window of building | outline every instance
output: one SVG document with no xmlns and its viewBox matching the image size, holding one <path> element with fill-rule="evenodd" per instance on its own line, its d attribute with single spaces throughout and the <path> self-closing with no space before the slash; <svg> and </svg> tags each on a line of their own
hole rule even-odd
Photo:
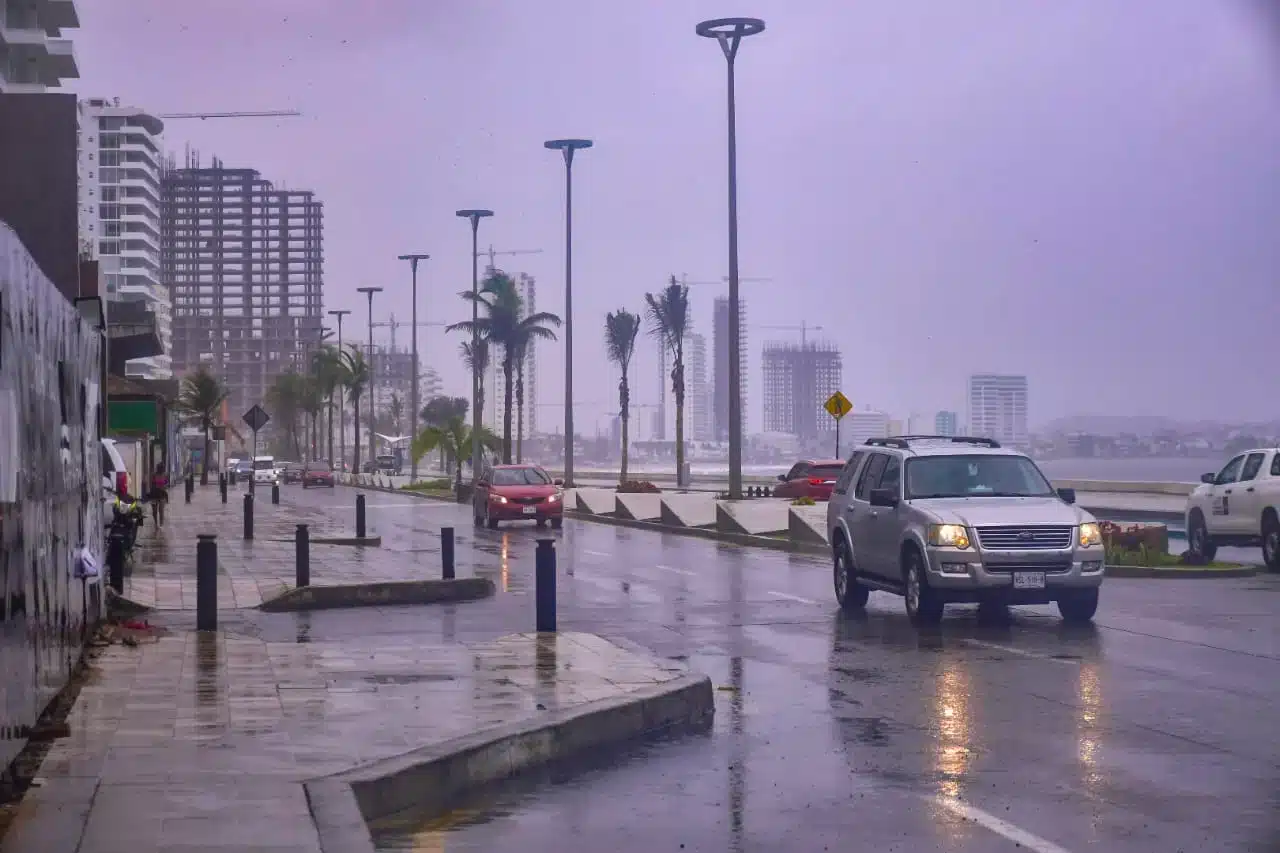
<svg viewBox="0 0 1280 853">
<path fill-rule="evenodd" d="M 118 255 L 120 251 L 120 245 L 119 241 L 113 240 L 104 240 L 100 246 L 100 254 L 105 255 Z"/>
</svg>

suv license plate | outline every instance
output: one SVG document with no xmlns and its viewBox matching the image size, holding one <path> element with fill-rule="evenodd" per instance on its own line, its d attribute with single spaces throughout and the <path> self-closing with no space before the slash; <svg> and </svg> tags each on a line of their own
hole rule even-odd
<svg viewBox="0 0 1280 853">
<path fill-rule="evenodd" d="M 522 508 L 523 515 L 535 515 L 537 511 L 536 506 L 526 506 Z"/>
<path fill-rule="evenodd" d="M 1045 577 L 1045 573 L 1041 572 L 1015 572 L 1013 575 L 1013 587 L 1016 589 L 1044 589 L 1046 585 Z"/>
</svg>

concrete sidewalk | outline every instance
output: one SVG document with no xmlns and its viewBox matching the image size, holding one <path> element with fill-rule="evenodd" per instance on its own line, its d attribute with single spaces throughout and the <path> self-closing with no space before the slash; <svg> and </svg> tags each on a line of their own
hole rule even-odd
<svg viewBox="0 0 1280 853">
<path fill-rule="evenodd" d="M 302 783 L 429 746 L 448 753 L 452 740 L 466 735 L 472 748 L 501 727 L 548 731 L 544 741 L 565 750 L 584 743 L 640 734 L 636 703 L 661 698 L 663 712 L 707 718 L 711 712 L 711 687 L 705 678 L 690 676 L 678 663 L 655 661 L 591 634 L 513 635 L 470 645 L 424 642 L 423 635 L 374 635 L 334 642 L 266 642 L 247 632 L 162 632 L 136 647 L 110 646 L 99 656 L 69 718 L 70 736 L 55 742 L 0 849 L 1 853 L 190 853 L 243 850 L 265 853 L 321 853 L 320 827 L 341 825 L 344 815 L 324 814 Z M 340 849 L 373 849 L 361 818 L 353 827 L 349 808 Z M 603 705 L 609 715 L 570 732 L 565 715 Z M 377 613 L 363 612 L 329 618 L 377 620 Z"/>
</svg>

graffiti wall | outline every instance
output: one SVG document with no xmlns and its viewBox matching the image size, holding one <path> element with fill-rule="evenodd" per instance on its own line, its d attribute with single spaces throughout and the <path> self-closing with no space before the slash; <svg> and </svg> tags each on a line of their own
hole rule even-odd
<svg viewBox="0 0 1280 853">
<path fill-rule="evenodd" d="M 101 338 L 42 273 L 7 224 L 0 222 L 0 680 L 0 766 L 6 766 L 20 751 L 39 714 L 66 681 L 102 605 L 98 584 L 75 577 L 74 554 L 85 546 L 100 560 L 103 552 L 103 512 L 99 421 Z"/>
</svg>

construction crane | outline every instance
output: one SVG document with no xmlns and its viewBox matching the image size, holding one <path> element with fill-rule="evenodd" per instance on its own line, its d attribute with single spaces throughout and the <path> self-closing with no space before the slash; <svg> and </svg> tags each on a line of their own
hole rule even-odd
<svg viewBox="0 0 1280 853">
<path fill-rule="evenodd" d="M 488 257 L 488 269 L 496 269 L 496 256 L 501 255 L 520 255 L 539 254 L 544 251 L 541 249 L 527 249 L 498 251 L 491 244 L 487 250 L 478 251 L 475 256 L 478 258 Z"/>
<path fill-rule="evenodd" d="M 370 325 L 375 328 L 390 328 L 390 343 L 392 351 L 396 351 L 396 329 L 401 326 L 408 327 L 412 326 L 413 324 L 406 322 L 397 321 L 394 314 L 391 314 L 388 321 L 375 322 Z M 416 324 L 419 328 L 426 327 L 443 327 L 451 324 L 437 321 L 421 321 Z"/>
<path fill-rule="evenodd" d="M 752 328 L 775 330 L 800 331 L 802 348 L 806 344 L 807 332 L 811 330 L 823 331 L 824 327 L 820 325 L 810 325 L 802 321 L 801 325 L 764 325 L 752 326 Z"/>
<path fill-rule="evenodd" d="M 295 117 L 303 114 L 297 110 L 269 110 L 267 111 L 244 111 L 197 113 L 179 113 L 161 114 L 157 117 L 166 120 L 184 119 L 237 118 Z"/>
</svg>

